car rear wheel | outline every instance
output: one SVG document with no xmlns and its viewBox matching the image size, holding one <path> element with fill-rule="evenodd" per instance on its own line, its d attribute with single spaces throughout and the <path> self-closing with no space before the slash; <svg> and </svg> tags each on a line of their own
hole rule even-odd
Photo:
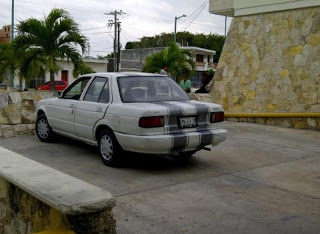
<svg viewBox="0 0 320 234">
<path fill-rule="evenodd" d="M 121 155 L 123 151 L 112 131 L 105 129 L 100 132 L 98 145 L 99 145 L 99 152 L 101 159 L 105 165 L 113 167 L 119 165 L 120 161 Z"/>
<path fill-rule="evenodd" d="M 42 114 L 40 114 L 37 119 L 36 124 L 36 133 L 39 139 L 43 142 L 52 142 L 54 138 L 54 133 L 47 120 L 46 115 Z"/>
</svg>

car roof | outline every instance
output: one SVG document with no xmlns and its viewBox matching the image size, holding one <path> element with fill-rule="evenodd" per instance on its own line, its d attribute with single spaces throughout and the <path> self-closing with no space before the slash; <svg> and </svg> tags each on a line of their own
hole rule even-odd
<svg viewBox="0 0 320 234">
<path fill-rule="evenodd" d="M 95 76 L 110 77 L 114 78 L 121 77 L 133 77 L 142 76 L 146 77 L 151 76 L 165 77 L 167 76 L 153 73 L 133 72 L 107 72 L 101 73 L 103 72 L 97 72 L 99 73 L 95 73 L 85 74 L 80 77 L 89 76 Z"/>
</svg>

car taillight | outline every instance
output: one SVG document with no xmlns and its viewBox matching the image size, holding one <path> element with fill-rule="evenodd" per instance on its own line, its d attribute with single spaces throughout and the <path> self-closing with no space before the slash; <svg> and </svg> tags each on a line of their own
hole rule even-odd
<svg viewBox="0 0 320 234">
<path fill-rule="evenodd" d="M 212 113 L 211 114 L 210 121 L 211 123 L 222 122 L 224 121 L 224 112 L 214 112 Z"/>
<path fill-rule="evenodd" d="M 158 117 L 141 117 L 139 121 L 139 126 L 143 128 L 147 128 L 162 127 L 164 126 L 164 117 L 160 116 L 156 116 Z"/>
</svg>

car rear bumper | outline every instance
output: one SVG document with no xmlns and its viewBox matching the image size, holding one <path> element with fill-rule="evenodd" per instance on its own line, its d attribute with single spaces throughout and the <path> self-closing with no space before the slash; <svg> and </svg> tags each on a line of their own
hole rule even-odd
<svg viewBox="0 0 320 234">
<path fill-rule="evenodd" d="M 144 136 L 131 135 L 115 132 L 115 135 L 119 143 L 123 149 L 130 151 L 149 154 L 172 154 L 185 151 L 190 151 L 200 149 L 205 146 L 210 145 L 217 145 L 225 140 L 227 135 L 227 130 L 223 129 L 215 129 L 213 130 L 209 130 L 194 132 L 164 135 Z"/>
</svg>

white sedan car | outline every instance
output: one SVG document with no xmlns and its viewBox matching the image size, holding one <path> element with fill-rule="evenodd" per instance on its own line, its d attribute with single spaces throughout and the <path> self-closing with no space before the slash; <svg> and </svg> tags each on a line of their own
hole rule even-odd
<svg viewBox="0 0 320 234">
<path fill-rule="evenodd" d="M 221 123 L 224 119 L 224 112 L 221 105 L 202 102 L 192 100 L 170 77 L 160 75 L 141 73 L 95 73 L 81 76 L 67 88 L 63 91 L 60 97 L 42 100 L 37 103 L 36 110 L 37 114 L 36 129 L 37 135 L 42 142 L 51 142 L 56 134 L 67 136 L 99 147 L 99 151 L 102 161 L 109 166 L 113 166 L 119 163 L 123 150 L 141 153 L 167 155 L 191 155 L 202 149 L 209 149 L 205 146 L 218 144 L 226 139 L 227 131 L 221 128 Z"/>
</svg>

